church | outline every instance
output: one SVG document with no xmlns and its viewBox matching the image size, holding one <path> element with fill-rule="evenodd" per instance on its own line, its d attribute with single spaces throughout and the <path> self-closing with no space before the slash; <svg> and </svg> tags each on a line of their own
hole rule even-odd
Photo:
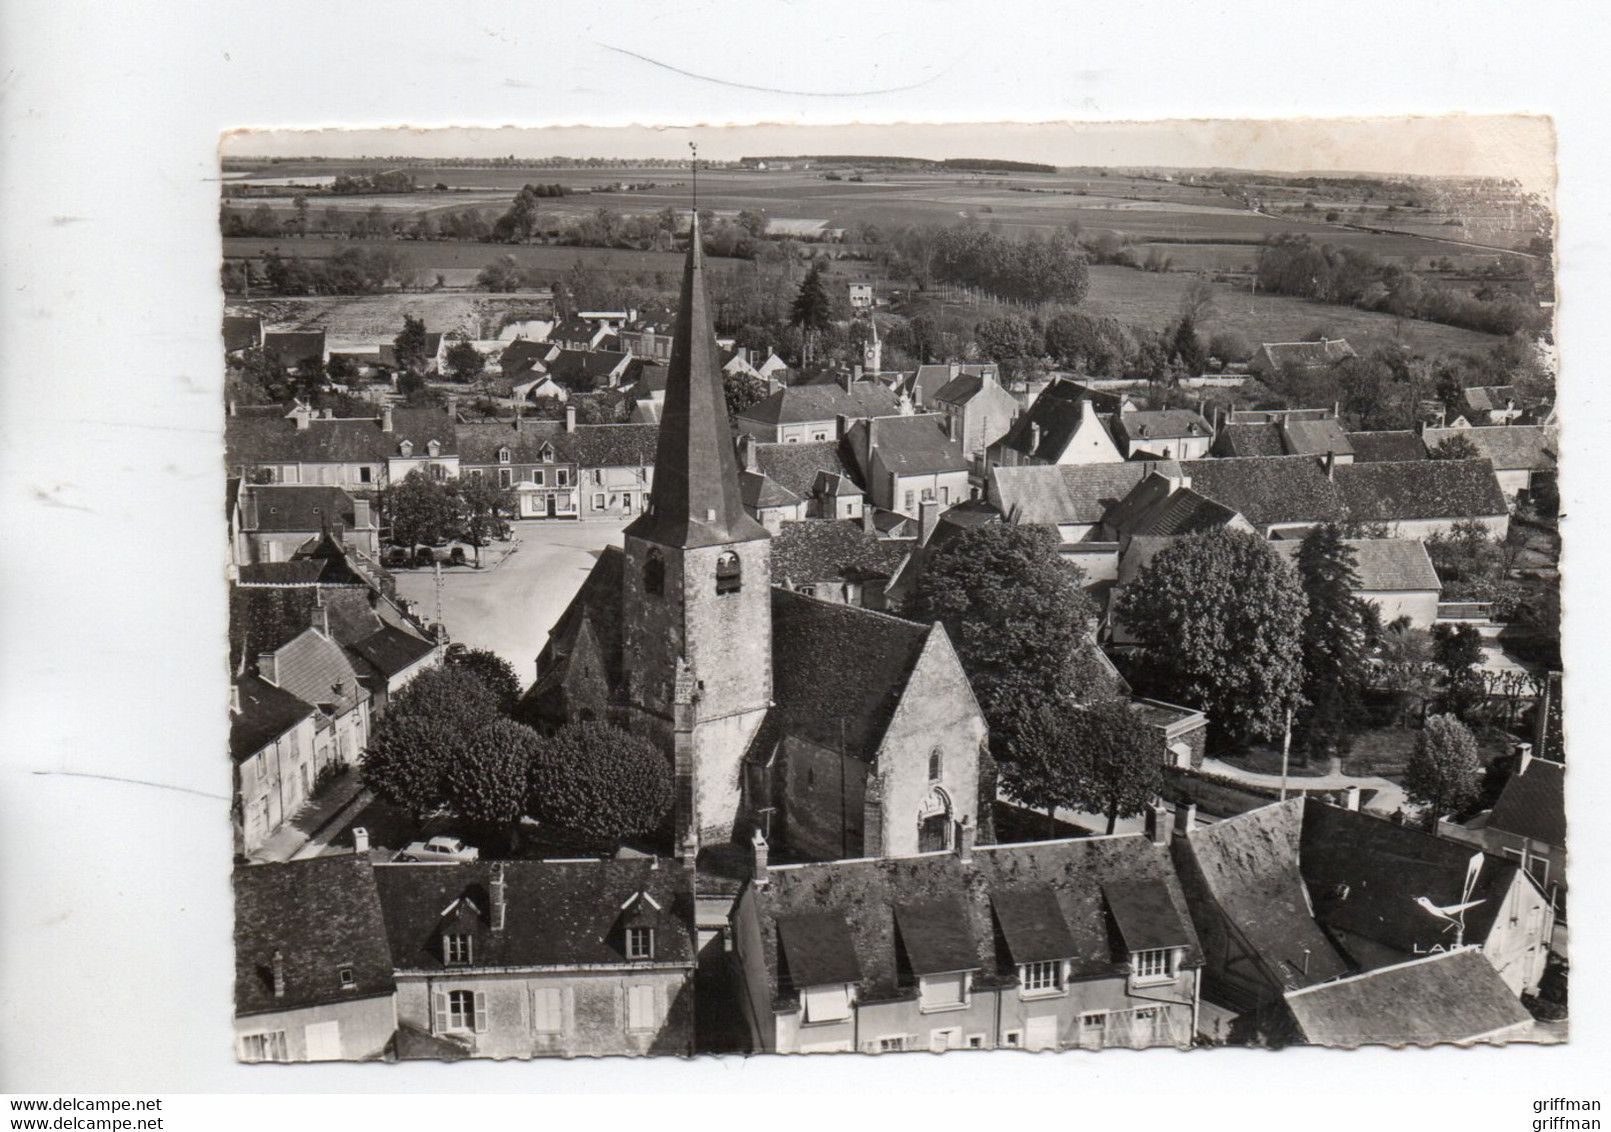
<svg viewBox="0 0 1611 1132">
<path fill-rule="evenodd" d="M 687 855 L 762 833 L 778 852 L 799 860 L 903 855 L 952 847 L 963 823 L 989 836 L 993 783 L 986 724 L 945 629 L 803 595 L 771 584 L 770 532 L 745 512 L 705 281 L 697 215 L 692 224 L 662 415 L 653 487 L 646 510 L 624 531 L 624 548 L 608 547 L 552 630 L 525 706 L 548 725 L 598 718 L 650 739 L 666 752 L 674 767 L 676 852 Z"/>
</svg>

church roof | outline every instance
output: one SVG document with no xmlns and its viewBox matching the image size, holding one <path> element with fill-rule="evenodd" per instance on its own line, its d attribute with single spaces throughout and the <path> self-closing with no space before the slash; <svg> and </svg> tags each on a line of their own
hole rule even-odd
<svg viewBox="0 0 1611 1132">
<path fill-rule="evenodd" d="M 693 547 L 768 538 L 766 530 L 744 510 L 712 320 L 704 280 L 698 215 L 693 218 L 667 381 L 649 509 L 626 529 L 629 535 L 666 546 Z"/>
</svg>

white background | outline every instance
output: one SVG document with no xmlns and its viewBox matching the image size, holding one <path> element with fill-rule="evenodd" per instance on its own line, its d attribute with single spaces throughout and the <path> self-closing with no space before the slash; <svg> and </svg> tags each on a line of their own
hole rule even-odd
<svg viewBox="0 0 1611 1132">
<path fill-rule="evenodd" d="M 1396 1121 L 1372 1094 L 1444 1092 L 1489 1114 L 1465 1127 L 1530 1127 L 1517 1096 L 1597 1095 L 1607 1052 L 1603 731 L 1604 521 L 1606 286 L 1605 64 L 1593 5 L 1478 3 L 849 3 L 483 4 L 7 1 L 0 13 L 0 727 L 0 1089 L 28 1092 L 666 1090 L 1069 1090 L 1133 1095 L 1149 1125 L 1192 1098 L 1249 1096 L 1257 1111 L 1322 1127 Z M 374 1066 L 244 1070 L 231 1060 L 226 736 L 216 147 L 222 129 L 245 126 L 1021 120 L 1431 113 L 1550 112 L 1559 124 L 1569 632 L 1568 713 L 1572 747 L 1574 1043 L 1566 1049 L 1046 1056 Z M 706 1110 L 718 1121 L 771 1122 L 774 1110 Z M 605 46 L 609 44 L 733 85 L 685 76 Z M 742 90 L 893 91 L 852 97 Z M 907 1110 L 915 1120 L 955 1122 L 936 1106 Z M 1361 1103 L 1301 1100 L 1338 1089 Z M 63 775 L 142 779 L 162 787 Z"/>
</svg>

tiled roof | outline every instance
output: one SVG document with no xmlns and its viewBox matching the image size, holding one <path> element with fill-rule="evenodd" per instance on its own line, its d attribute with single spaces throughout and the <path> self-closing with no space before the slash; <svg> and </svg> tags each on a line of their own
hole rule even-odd
<svg viewBox="0 0 1611 1132">
<path fill-rule="evenodd" d="M 1487 959 L 1473 948 L 1428 957 L 1287 994 L 1284 999 L 1302 1040 L 1312 1044 L 1348 1048 L 1373 1044 L 1426 1046 L 1490 1037 L 1515 1038 L 1531 1030 L 1532 1018 Z"/>
<path fill-rule="evenodd" d="M 516 339 L 503 348 L 499 360 L 502 371 L 507 377 L 529 370 L 545 371 L 544 362 L 548 355 L 555 349 L 550 343 L 540 343 L 525 339 Z"/>
<path fill-rule="evenodd" d="M 585 580 L 550 631 L 545 653 L 569 659 L 585 623 L 601 651 L 607 685 L 613 689 L 620 684 L 622 650 L 621 601 L 625 555 L 621 547 L 610 545 L 602 550 Z M 531 708 L 541 711 L 553 705 L 544 703 L 563 681 L 566 665 L 562 662 L 547 669 L 525 696 Z"/>
<path fill-rule="evenodd" d="M 1422 896 L 1441 908 L 1461 902 L 1473 847 L 1439 838 L 1425 832 L 1376 817 L 1306 799 L 1299 860 L 1317 919 L 1334 933 L 1354 934 L 1404 954 L 1422 954 L 1452 942 L 1448 924 L 1423 910 L 1415 901 Z M 1484 861 L 1469 899 L 1482 902 L 1465 913 L 1466 942 L 1478 943 L 1487 937 L 1519 869 L 1517 862 L 1479 853 Z"/>
<path fill-rule="evenodd" d="M 1480 455 L 1487 456 L 1496 470 L 1547 470 L 1555 466 L 1557 441 L 1556 429 L 1547 426 L 1529 425 L 1508 425 L 1464 428 L 1426 429 L 1424 437 L 1425 446 L 1432 448 L 1455 436 L 1462 436 L 1471 441 Z"/>
<path fill-rule="evenodd" d="M 369 636 L 347 646 L 376 670 L 388 677 L 404 671 L 435 651 L 436 644 L 394 626 L 385 625 Z"/>
<path fill-rule="evenodd" d="M 344 855 L 288 863 L 241 866 L 234 871 L 235 1014 L 244 1015 L 291 1010 L 392 993 L 394 989 L 392 960 L 370 863 L 362 856 Z M 281 954 L 284 996 L 274 995 L 274 952 Z M 350 969 L 354 984 L 351 990 L 341 987 L 341 970 Z"/>
<path fill-rule="evenodd" d="M 779 981 L 777 924 L 803 915 L 839 914 L 853 942 L 863 1003 L 908 997 L 914 992 L 900 955 L 903 951 L 915 967 L 937 972 L 972 967 L 981 986 L 1015 980 L 1018 957 L 997 948 L 998 895 L 1024 947 L 1057 939 L 1078 978 L 1121 974 L 1130 960 L 1102 890 L 1152 883 L 1162 887 L 1179 929 L 1169 932 L 1187 945 L 1186 967 L 1201 965 L 1201 954 L 1167 853 L 1140 835 L 976 848 L 969 865 L 952 853 L 774 868 L 765 887 L 747 889 L 745 898 L 757 901 L 764 954 L 775 1003 L 788 1005 L 795 989 Z M 1062 923 L 1046 922 L 1052 911 L 1043 894 L 1051 892 Z"/>
<path fill-rule="evenodd" d="M 230 753 L 237 763 L 255 754 L 314 713 L 316 708 L 287 692 L 267 683 L 250 672 L 235 681 L 241 712 L 231 714 Z"/>
<path fill-rule="evenodd" d="M 805 443 L 757 443 L 753 449 L 755 462 L 761 471 L 780 485 L 802 497 L 810 495 L 819 473 L 826 472 L 855 480 L 854 460 L 849 458 L 840 440 Z"/>
<path fill-rule="evenodd" d="M 287 367 L 294 367 L 306 360 L 317 359 L 323 361 L 325 350 L 325 335 L 323 331 L 301 332 L 269 331 L 264 334 L 262 348 L 265 355 Z"/>
<path fill-rule="evenodd" d="M 606 424 L 579 426 L 570 437 L 572 457 L 581 467 L 649 467 L 655 465 L 661 426 L 650 424 Z"/>
<path fill-rule="evenodd" d="M 1181 467 L 1176 461 L 1128 462 L 1059 466 L 991 467 L 990 497 L 1003 514 L 1018 523 L 1045 525 L 1066 524 L 1093 524 L 1102 520 L 1109 508 L 1122 499 L 1153 470 L 1178 477 Z"/>
<path fill-rule="evenodd" d="M 517 428 L 514 421 L 491 421 L 457 425 L 457 438 L 461 464 L 471 466 L 487 466 L 500 464 L 499 453 L 502 448 L 509 448 L 511 464 L 540 464 L 545 446 L 552 450 L 557 463 L 572 462 L 570 437 L 563 422 L 522 420 Z"/>
<path fill-rule="evenodd" d="M 1013 962 L 1020 964 L 1060 960 L 1076 954 L 1079 949 L 1066 921 L 1054 890 L 1049 885 L 1034 885 L 1013 889 L 1005 889 L 993 895 L 992 902 L 997 919 Z"/>
<path fill-rule="evenodd" d="M 1315 459 L 1305 456 L 1224 458 L 1183 462 L 1195 491 L 1232 509 L 1257 526 L 1280 523 L 1340 521 L 1348 517 L 1341 493 Z"/>
<path fill-rule="evenodd" d="M 836 383 L 789 386 L 774 393 L 739 414 L 738 418 L 765 425 L 791 424 L 834 420 L 840 415 L 856 418 L 890 415 L 898 411 L 896 399 L 890 391 L 877 382 L 854 382 L 848 390 Z"/>
<path fill-rule="evenodd" d="M 1487 412 L 1497 409 L 1504 410 L 1508 403 L 1518 402 L 1520 398 L 1515 385 L 1502 385 L 1498 386 L 1468 386 L 1462 393 L 1467 408 L 1475 412 Z"/>
<path fill-rule="evenodd" d="M 1182 409 L 1140 410 L 1118 414 L 1114 421 L 1114 433 L 1135 442 L 1210 436 L 1212 431 L 1207 421 L 1194 410 Z"/>
<path fill-rule="evenodd" d="M 1273 367 L 1294 366 L 1304 368 L 1328 365 L 1341 360 L 1357 356 L 1346 340 L 1337 339 L 1314 342 L 1263 343 L 1256 357 L 1258 361 Z"/>
<path fill-rule="evenodd" d="M 353 524 L 353 500 L 341 487 L 314 485 L 254 485 L 244 488 L 242 522 L 244 530 L 262 532 L 317 532 L 327 528 L 341 529 Z"/>
<path fill-rule="evenodd" d="M 1398 462 L 1426 459 L 1428 455 L 1426 445 L 1415 431 L 1408 430 L 1354 432 L 1347 434 L 1355 455 L 1355 463 L 1388 462 Z"/>
<path fill-rule="evenodd" d="M 1337 419 L 1329 418 L 1322 420 L 1287 420 L 1279 426 L 1286 454 L 1298 455 L 1353 454 L 1353 447 Z"/>
<path fill-rule="evenodd" d="M 229 467 L 271 462 L 345 463 L 383 463 L 390 456 L 397 454 L 402 440 L 412 441 L 415 455 L 425 456 L 429 440 L 438 440 L 442 456 L 456 453 L 455 426 L 445 412 L 429 409 L 397 409 L 393 411 L 394 432 L 385 434 L 380 418 L 315 418 L 303 429 L 298 429 L 294 420 L 283 417 L 268 418 L 242 415 L 226 418 L 225 441 Z"/>
<path fill-rule="evenodd" d="M 444 971 L 441 936 L 450 916 L 456 930 L 470 933 L 472 966 L 627 966 L 625 921 L 654 928 L 654 962 L 694 965 L 695 951 L 692 935 L 693 895 L 687 870 L 661 866 L 653 859 L 614 859 L 588 862 L 504 861 L 506 916 L 503 931 L 492 930 L 490 881 L 493 862 L 457 864 L 390 864 L 374 867 L 390 950 L 398 970 Z"/>
<path fill-rule="evenodd" d="M 247 563 L 238 567 L 238 579 L 241 583 L 251 585 L 311 585 L 321 581 L 331 564 L 321 559 L 294 559 L 290 561 Z"/>
<path fill-rule="evenodd" d="M 948 436 L 941 418 L 933 415 L 879 417 L 855 426 L 857 430 L 865 429 L 866 441 L 885 469 L 898 475 L 917 475 L 968 470 L 969 463 L 959 443 Z"/>
<path fill-rule="evenodd" d="M 831 580 L 858 580 L 870 577 L 891 577 L 910 552 L 911 544 L 903 540 L 879 539 L 876 534 L 864 530 L 859 520 L 785 522 L 772 540 L 771 555 L 772 580 L 776 585 L 788 582 L 803 584 Z"/>
<path fill-rule="evenodd" d="M 772 592 L 774 707 L 769 711 L 758 747 L 784 734 L 795 735 L 872 763 L 932 628 L 854 606 L 827 602 L 775 587 Z"/>
<path fill-rule="evenodd" d="M 1492 464 L 1486 459 L 1435 460 L 1337 465 L 1334 483 L 1346 505 L 1349 518 L 1363 521 L 1385 521 L 1506 515 L 1507 507 Z"/>
<path fill-rule="evenodd" d="M 1236 511 L 1206 497 L 1191 488 L 1173 488 L 1168 479 L 1159 474 L 1146 479 L 1109 512 L 1105 522 L 1121 535 L 1162 536 L 1185 535 L 1228 525 L 1239 517 Z"/>
<path fill-rule="evenodd" d="M 308 702 L 322 707 L 326 705 L 332 715 L 339 716 L 370 695 L 361 685 L 350 660 L 335 641 L 310 628 L 274 651 L 274 684 Z M 260 665 L 258 675 L 264 675 Z"/>
<path fill-rule="evenodd" d="M 276 650 L 311 626 L 317 602 L 324 601 L 332 635 L 344 646 L 373 634 L 383 621 L 377 612 L 377 600 L 368 587 L 348 586 L 268 584 L 259 585 L 242 584 L 231 588 L 229 626 L 232 666 L 244 658 L 250 666 L 261 653 Z M 242 581 L 247 581 L 248 567 L 242 567 Z"/>
<path fill-rule="evenodd" d="M 845 915 L 840 912 L 804 912 L 777 919 L 776 926 L 785 981 L 796 988 L 802 988 L 859 982 L 863 975 Z"/>
<path fill-rule="evenodd" d="M 739 471 L 740 494 L 746 509 L 753 511 L 760 509 L 790 506 L 800 503 L 800 496 L 782 487 L 761 472 Z"/>
<path fill-rule="evenodd" d="M 1273 804 L 1194 829 L 1188 838 L 1175 838 L 1174 855 L 1198 926 L 1206 931 L 1210 909 L 1196 904 L 1198 886 L 1255 953 L 1266 971 L 1289 991 L 1346 975 L 1350 967 L 1312 916 L 1298 864 L 1303 812 L 1302 798 Z"/>
<path fill-rule="evenodd" d="M 1228 457 L 1278 456 L 1285 454 L 1279 425 L 1270 423 L 1229 423 L 1221 426 L 1212 449 L 1216 455 Z"/>
<path fill-rule="evenodd" d="M 1564 804 L 1564 765 L 1536 758 L 1531 760 L 1524 772 L 1515 774 L 1507 781 L 1490 816 L 1488 828 L 1526 837 L 1559 847 L 1566 846 L 1566 818 Z"/>
<path fill-rule="evenodd" d="M 1345 544 L 1355 552 L 1355 572 L 1359 580 L 1358 589 L 1363 592 L 1417 591 L 1440 591 L 1441 584 L 1422 540 L 1409 538 L 1383 538 L 1379 539 L 1345 539 Z M 1296 566 L 1302 540 L 1274 540 L 1269 544 L 1273 550 L 1286 557 Z"/>
<path fill-rule="evenodd" d="M 632 356 L 623 352 L 562 349 L 547 365 L 549 375 L 568 388 L 584 391 L 609 386 L 611 378 Z"/>
<path fill-rule="evenodd" d="M 1063 454 L 1083 420 L 1082 401 L 1089 400 L 1095 410 L 1101 411 L 1101 404 L 1092 392 L 1072 382 L 1055 382 L 1045 388 L 1026 412 L 1020 414 L 1004 437 L 997 444 L 1032 457 L 1054 462 Z M 1035 443 L 1034 429 L 1038 426 L 1040 430 L 1039 445 Z M 1111 428 L 1098 417 L 1101 428 Z"/>
<path fill-rule="evenodd" d="M 1168 886 L 1161 878 L 1145 877 L 1103 883 L 1103 893 L 1125 947 L 1132 952 L 1190 946 L 1196 943 L 1187 920 L 1181 916 Z"/>
<path fill-rule="evenodd" d="M 262 336 L 262 319 L 254 316 L 226 316 L 222 320 L 222 335 L 226 353 L 257 346 Z"/>
</svg>

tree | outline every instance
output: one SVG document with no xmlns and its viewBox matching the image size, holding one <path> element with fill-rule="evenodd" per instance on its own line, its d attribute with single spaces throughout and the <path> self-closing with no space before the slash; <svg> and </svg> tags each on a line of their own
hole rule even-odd
<svg viewBox="0 0 1611 1132">
<path fill-rule="evenodd" d="M 423 372 L 426 366 L 426 333 L 423 320 L 412 316 L 404 315 L 404 329 L 393 340 L 396 363 L 399 368 L 408 373 L 417 375 Z"/>
<path fill-rule="evenodd" d="M 1306 601 L 1296 575 L 1257 534 L 1222 528 L 1180 539 L 1161 549 L 1122 591 L 1115 611 L 1142 648 L 1141 674 L 1157 695 L 1206 710 L 1216 739 L 1239 743 L 1255 736 L 1271 738 L 1282 733 L 1290 711 L 1300 705 L 1303 674 L 1302 632 Z"/>
<path fill-rule="evenodd" d="M 519 290 L 523 280 L 523 274 L 513 254 L 507 254 L 485 265 L 477 275 L 475 284 L 478 289 L 495 292 L 513 292 Z"/>
<path fill-rule="evenodd" d="M 391 525 L 391 541 L 397 545 L 412 547 L 422 544 L 435 545 L 453 536 L 459 528 L 459 516 L 452 491 L 446 484 L 433 479 L 420 468 L 415 468 L 398 484 L 386 491 L 387 511 Z"/>
<path fill-rule="evenodd" d="M 1482 683 L 1477 671 L 1483 660 L 1480 633 L 1470 624 L 1452 625 L 1439 623 L 1432 628 L 1433 661 L 1442 670 L 1446 689 L 1446 707 L 1457 716 L 1465 717 L 1480 703 L 1484 695 Z"/>
<path fill-rule="evenodd" d="M 506 715 L 513 713 L 522 693 L 522 686 L 514 667 L 503 657 L 488 649 L 470 649 L 462 645 L 453 645 L 449 649 L 445 660 L 448 665 L 474 675 L 493 693 L 499 711 Z"/>
<path fill-rule="evenodd" d="M 765 398 L 769 395 L 768 385 L 764 380 L 749 374 L 737 372 L 724 374 L 723 381 L 726 406 L 730 418 L 735 417 Z"/>
<path fill-rule="evenodd" d="M 975 338 L 987 358 L 1000 362 L 1025 357 L 1038 357 L 1045 351 L 1044 336 L 1040 328 L 1023 315 L 1009 314 L 980 322 L 975 328 Z"/>
<path fill-rule="evenodd" d="M 538 745 L 530 771 L 530 812 L 540 820 L 588 836 L 617 841 L 656 833 L 671 807 L 673 798 L 672 770 L 666 757 L 647 740 L 601 722 L 580 722 L 567 725 Z"/>
<path fill-rule="evenodd" d="M 510 242 L 528 242 L 535 233 L 539 217 L 538 206 L 540 196 L 537 186 L 527 184 L 518 192 L 508 211 L 495 223 L 494 232 L 497 238 Z"/>
<path fill-rule="evenodd" d="M 1354 550 L 1343 539 L 1337 526 L 1328 524 L 1315 528 L 1302 542 L 1295 562 L 1307 602 L 1302 633 L 1304 697 L 1309 703 L 1304 727 L 1310 739 L 1332 744 L 1345 735 L 1357 698 L 1367 682 L 1367 609 L 1375 609 L 1355 596 L 1359 584 Z"/>
<path fill-rule="evenodd" d="M 504 834 L 512 844 L 529 797 L 530 768 L 541 741 L 536 731 L 509 718 L 493 720 L 461 739 L 456 758 L 448 765 L 444 778 L 448 804 L 457 816 Z"/>
<path fill-rule="evenodd" d="M 808 365 L 813 356 L 812 346 L 816 337 L 831 324 L 832 306 L 823 281 L 823 265 L 817 262 L 811 267 L 790 307 L 790 325 L 800 328 L 803 336 L 803 362 Z"/>
<path fill-rule="evenodd" d="M 1178 365 L 1183 373 L 1189 376 L 1200 375 L 1206 367 L 1207 354 L 1199 337 L 1196 332 L 1193 320 L 1189 317 L 1183 317 L 1178 324 L 1170 345 L 1171 361 Z"/>
<path fill-rule="evenodd" d="M 1480 458 L 1484 455 L 1470 438 L 1456 432 L 1429 449 L 1429 456 L 1436 460 L 1460 460 Z"/>
<path fill-rule="evenodd" d="M 1013 735 L 1009 759 L 1001 763 L 1001 786 L 1016 802 L 1048 812 L 1049 825 L 1057 807 L 1106 814 L 1108 834 L 1114 833 L 1118 818 L 1135 815 L 1160 792 L 1162 784 L 1162 762 L 1159 737 L 1122 699 L 1086 706 L 1053 701 L 1035 708 Z"/>
<path fill-rule="evenodd" d="M 914 620 L 943 623 L 991 728 L 993 749 L 1000 761 L 1012 758 L 1013 734 L 1038 706 L 1052 701 L 1081 702 L 1107 695 L 1089 633 L 1096 612 L 1082 587 L 1083 573 L 1060 557 L 1056 531 L 1045 527 L 999 523 L 972 528 L 936 549 L 919 579 L 904 614 Z"/>
<path fill-rule="evenodd" d="M 451 345 L 446 352 L 444 359 L 449 378 L 454 381 L 468 384 L 476 381 L 485 373 L 488 359 L 468 341 L 459 341 Z"/>
<path fill-rule="evenodd" d="M 444 778 L 448 767 L 457 757 L 462 732 L 449 721 L 392 710 L 374 727 L 360 761 L 362 779 L 365 786 L 386 801 L 405 809 L 419 822 L 446 802 Z"/>
<path fill-rule="evenodd" d="M 1425 807 L 1428 827 L 1434 827 L 1439 817 L 1457 812 L 1476 798 L 1479 792 L 1482 767 L 1472 733 L 1453 715 L 1441 714 L 1429 717 L 1405 768 L 1403 784 L 1407 797 Z"/>
<path fill-rule="evenodd" d="M 455 484 L 459 513 L 459 535 L 476 550 L 476 564 L 479 569 L 481 548 L 496 535 L 503 525 L 502 515 L 512 514 L 518 505 L 514 489 L 499 487 L 486 476 L 474 475 L 459 481 Z"/>
</svg>

